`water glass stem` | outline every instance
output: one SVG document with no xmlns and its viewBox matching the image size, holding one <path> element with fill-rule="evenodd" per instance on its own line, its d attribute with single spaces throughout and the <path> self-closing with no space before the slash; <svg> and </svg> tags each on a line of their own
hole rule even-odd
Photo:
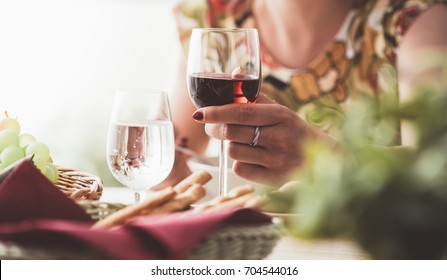
<svg viewBox="0 0 447 280">
<path fill-rule="evenodd" d="M 145 192 L 143 191 L 136 191 L 134 192 L 134 196 L 135 202 L 136 204 L 144 200 L 145 196 Z"/>
</svg>

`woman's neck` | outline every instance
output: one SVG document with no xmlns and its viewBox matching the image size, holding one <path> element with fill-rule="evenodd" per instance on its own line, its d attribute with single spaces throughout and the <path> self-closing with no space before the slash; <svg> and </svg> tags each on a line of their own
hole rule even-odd
<svg viewBox="0 0 447 280">
<path fill-rule="evenodd" d="M 273 58 L 283 65 L 290 68 L 299 68 L 307 65 L 331 43 L 347 15 L 349 11 L 353 8 L 355 0 L 340 0 L 336 1 L 318 0 L 254 0 L 253 12 L 260 32 L 261 40 Z"/>
</svg>

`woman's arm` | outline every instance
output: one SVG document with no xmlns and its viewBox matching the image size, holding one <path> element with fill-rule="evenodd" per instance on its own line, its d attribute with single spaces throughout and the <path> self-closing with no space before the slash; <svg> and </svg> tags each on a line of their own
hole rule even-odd
<svg viewBox="0 0 447 280">
<path fill-rule="evenodd" d="M 417 84 L 428 81 L 439 83 L 443 82 L 446 83 L 445 78 L 442 73 L 441 65 L 432 65 L 427 69 L 426 56 L 429 52 L 443 54 L 445 59 L 447 55 L 447 5 L 437 4 L 419 16 L 404 36 L 397 53 L 398 62 L 399 86 L 400 97 L 403 102 L 411 99 L 415 94 L 414 89 Z M 402 144 L 406 146 L 416 146 L 415 133 L 410 123 L 402 122 Z M 442 60 L 432 61 L 430 63 L 442 63 Z"/>
</svg>

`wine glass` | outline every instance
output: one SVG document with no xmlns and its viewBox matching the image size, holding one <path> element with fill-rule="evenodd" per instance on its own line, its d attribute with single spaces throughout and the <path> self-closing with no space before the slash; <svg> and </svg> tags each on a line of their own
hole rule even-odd
<svg viewBox="0 0 447 280">
<path fill-rule="evenodd" d="M 219 28 L 197 28 L 192 30 L 189 49 L 187 69 L 187 84 L 190 97 L 194 105 L 198 108 L 209 106 L 217 106 L 234 103 L 254 103 L 259 95 L 261 71 L 259 39 L 257 30 L 250 28 L 237 28 L 233 29 Z M 227 191 L 227 141 L 221 141 L 219 167 L 219 196 L 226 195 Z"/>
<path fill-rule="evenodd" d="M 108 166 L 115 178 L 124 185 L 134 190 L 136 203 L 142 200 L 146 190 L 160 183 L 169 175 L 174 163 L 175 145 L 173 127 L 168 99 L 166 92 L 145 90 L 116 90 L 110 121 L 107 144 L 107 158 Z"/>
</svg>

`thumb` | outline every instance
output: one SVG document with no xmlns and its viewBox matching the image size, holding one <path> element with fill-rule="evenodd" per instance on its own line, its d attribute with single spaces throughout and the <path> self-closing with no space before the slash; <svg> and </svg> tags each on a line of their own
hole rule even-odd
<svg viewBox="0 0 447 280">
<path fill-rule="evenodd" d="M 256 103 L 263 104 L 276 104 L 276 102 L 275 102 L 263 94 L 259 94 L 258 98 L 256 102 Z"/>
</svg>

